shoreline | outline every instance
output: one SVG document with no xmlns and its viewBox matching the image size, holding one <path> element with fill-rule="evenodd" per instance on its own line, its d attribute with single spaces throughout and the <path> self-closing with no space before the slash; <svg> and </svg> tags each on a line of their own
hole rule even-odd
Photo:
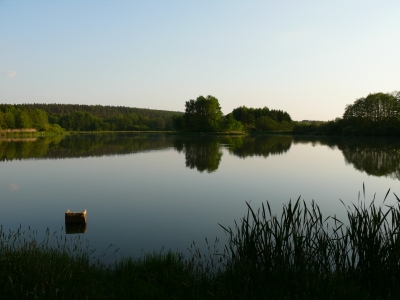
<svg viewBox="0 0 400 300">
<path fill-rule="evenodd" d="M 268 202 L 256 211 L 246 201 L 248 212 L 234 228 L 221 227 L 229 237 L 223 253 L 210 252 L 204 256 L 194 245 L 191 257 L 184 257 L 183 253 L 171 251 L 145 254 L 140 258 L 122 257 L 117 263 L 106 265 L 103 261 L 118 252 L 109 247 L 95 258 L 95 263 L 89 262 L 94 252 L 83 247 L 81 239 L 72 238 L 73 243 L 61 236 L 50 235 L 49 228 L 44 241 L 38 241 L 29 233 L 8 231 L 0 226 L 0 281 L 3 288 L 0 292 L 0 297 L 19 299 L 29 294 L 40 299 L 104 299 L 108 298 L 127 299 L 297 299 L 299 295 L 305 295 L 299 299 L 378 299 L 390 297 L 400 289 L 397 239 L 400 204 L 383 209 L 375 204 L 368 207 L 362 204 L 347 208 L 349 225 L 342 229 L 343 222 L 333 217 L 324 218 L 315 202 L 308 206 L 299 199 L 295 201 L 290 201 L 283 206 L 282 217 L 278 218 L 271 211 Z M 326 225 L 328 219 L 335 219 L 335 224 L 329 231 Z M 351 245 L 353 252 L 346 251 Z M 351 262 L 354 253 L 356 262 Z"/>
</svg>

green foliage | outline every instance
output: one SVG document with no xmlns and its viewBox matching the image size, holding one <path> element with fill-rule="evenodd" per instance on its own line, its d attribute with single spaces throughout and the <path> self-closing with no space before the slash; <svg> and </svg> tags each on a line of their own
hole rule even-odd
<svg viewBox="0 0 400 300">
<path fill-rule="evenodd" d="M 0 104 L 0 127 L 5 128 L 27 128 L 31 127 L 35 128 L 39 131 L 48 131 L 55 132 L 60 130 L 48 125 L 53 125 L 57 124 L 63 128 L 70 131 L 107 131 L 112 130 L 118 131 L 149 130 L 170 130 L 174 129 L 174 119 L 182 113 L 165 111 L 122 107 L 78 105 L 56 104 L 28 104 L 14 105 Z"/>
<path fill-rule="evenodd" d="M 5 122 L 5 127 L 3 128 L 7 128 L 14 129 L 16 125 L 14 113 L 13 111 L 8 111 L 4 113 L 3 117 Z"/>
<path fill-rule="evenodd" d="M 270 118 L 265 116 L 261 116 L 263 117 L 258 118 L 256 124 L 256 128 L 263 131 L 269 131 L 274 130 L 278 127 L 276 122 Z"/>
<path fill-rule="evenodd" d="M 181 131 L 185 129 L 184 115 L 176 115 L 172 117 L 173 126 L 176 130 Z"/>
<path fill-rule="evenodd" d="M 314 131 L 311 127 L 307 128 L 299 125 L 295 127 L 293 131 L 297 133 L 330 134 L 356 135 L 375 136 L 395 136 L 400 135 L 400 92 L 395 92 L 391 93 L 381 93 L 369 94 L 367 97 L 358 99 L 352 104 L 346 106 L 345 111 L 343 115 L 343 119 L 336 118 L 336 120 L 318 124 Z"/>
<path fill-rule="evenodd" d="M 315 121 L 301 122 L 297 122 L 293 129 L 293 133 L 298 134 L 344 135 L 379 136 L 400 136 L 400 92 L 394 92 L 392 93 L 381 93 L 369 94 L 367 97 L 358 99 L 352 104 L 346 106 L 343 118 L 337 118 L 333 121 L 323 122 Z"/>
<path fill-rule="evenodd" d="M 232 116 L 237 120 L 243 123 L 246 130 L 256 130 L 267 131 L 284 130 L 288 130 L 292 129 L 292 121 L 290 115 L 286 112 L 279 110 L 270 110 L 266 107 L 262 108 L 247 108 L 246 106 L 242 106 L 238 108 L 235 108 L 232 112 Z"/>
<path fill-rule="evenodd" d="M 37 109 L 28 110 L 30 117 L 32 121 L 33 127 L 39 130 L 40 131 L 46 131 L 46 127 L 49 123 L 47 114 L 45 111 L 35 108 Z"/>
<path fill-rule="evenodd" d="M 345 111 L 343 115 L 343 119 L 350 119 L 354 118 L 361 122 L 366 122 L 364 121 L 373 122 L 386 122 L 397 121 L 399 120 L 400 106 L 400 93 L 387 94 L 383 93 L 377 93 L 375 94 L 370 94 L 365 98 L 360 98 L 353 103 L 355 104 L 347 105 Z"/>
<path fill-rule="evenodd" d="M 185 126 L 188 131 L 201 131 L 208 132 L 217 131 L 221 128 L 223 120 L 223 115 L 217 98 L 209 95 L 208 97 L 200 96 L 195 100 L 191 100 L 186 102 L 185 107 L 184 122 Z"/>
<path fill-rule="evenodd" d="M 32 126 L 32 121 L 29 115 L 26 111 L 21 111 L 16 115 L 15 122 L 16 128 L 31 128 Z"/>
<path fill-rule="evenodd" d="M 244 130 L 244 127 L 242 123 L 234 118 L 232 114 L 228 114 L 223 120 L 222 122 L 221 129 L 225 131 L 237 131 L 239 132 Z"/>
</svg>

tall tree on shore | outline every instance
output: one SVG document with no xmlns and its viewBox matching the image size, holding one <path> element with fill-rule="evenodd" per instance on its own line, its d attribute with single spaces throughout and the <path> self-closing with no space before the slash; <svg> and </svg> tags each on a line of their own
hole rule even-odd
<svg viewBox="0 0 400 300">
<path fill-rule="evenodd" d="M 184 120 L 185 124 L 187 130 L 192 131 L 217 131 L 220 127 L 223 120 L 223 114 L 217 98 L 210 95 L 206 97 L 200 96 L 195 100 L 186 101 L 185 108 Z"/>
<path fill-rule="evenodd" d="M 395 93 L 390 94 L 386 93 L 376 93 L 374 94 L 369 94 L 367 97 L 358 99 L 352 104 L 346 106 L 345 111 L 342 118 L 346 120 L 353 119 L 359 122 L 389 122 L 398 121 L 400 117 L 400 93 L 395 94 Z"/>
</svg>

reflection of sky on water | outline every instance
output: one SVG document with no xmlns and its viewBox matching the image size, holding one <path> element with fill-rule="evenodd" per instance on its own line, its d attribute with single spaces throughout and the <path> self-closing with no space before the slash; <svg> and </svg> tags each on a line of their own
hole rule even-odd
<svg viewBox="0 0 400 300">
<path fill-rule="evenodd" d="M 245 201 L 251 201 L 252 206 L 256 208 L 265 200 L 269 200 L 273 211 L 279 214 L 289 199 L 295 200 L 300 196 L 309 203 L 314 199 L 321 209 L 324 215 L 337 214 L 339 218 L 345 218 L 345 210 L 339 199 L 348 204 L 355 201 L 364 181 L 367 192 L 367 204 L 376 192 L 379 204 L 389 188 L 398 194 L 398 182 L 385 177 L 375 177 L 359 172 L 345 162 L 341 151 L 317 144 L 291 144 L 289 151 L 279 155 L 238 157 L 231 154 L 226 147 L 222 148 L 222 158 L 217 169 L 211 173 L 197 171 L 186 167 L 184 151 L 179 153 L 172 148 L 128 155 L 65 159 L 59 160 L 31 160 L 0 162 L 0 218 L 3 228 L 31 227 L 44 232 L 47 226 L 52 231 L 60 231 L 64 224 L 64 212 L 68 209 L 72 211 L 80 211 L 86 208 L 88 212 L 88 226 L 84 238 L 89 240 L 90 247 L 103 251 L 111 243 L 119 247 L 122 254 L 140 255 L 142 248 L 146 251 L 158 251 L 162 248 L 185 251 L 193 240 L 200 245 L 206 236 L 211 240 L 218 236 L 224 239 L 224 234 L 218 223 L 232 227 L 234 219 L 239 220 L 246 212 Z M 389 201 L 395 202 L 394 197 L 390 196 Z"/>
</svg>

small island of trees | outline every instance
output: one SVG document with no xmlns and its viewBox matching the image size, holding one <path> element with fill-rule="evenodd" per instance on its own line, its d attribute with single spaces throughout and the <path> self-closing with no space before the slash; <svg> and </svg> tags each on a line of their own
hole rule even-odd
<svg viewBox="0 0 400 300">
<path fill-rule="evenodd" d="M 213 132 L 220 131 L 224 132 L 231 131 L 270 131 L 291 130 L 293 126 L 291 117 L 288 113 L 280 110 L 271 110 L 266 107 L 262 108 L 248 108 L 244 106 L 236 108 L 224 117 L 217 98 L 210 95 L 206 97 L 200 96 L 195 100 L 186 101 L 184 115 L 175 118 L 176 129 L 197 132 Z"/>
</svg>

